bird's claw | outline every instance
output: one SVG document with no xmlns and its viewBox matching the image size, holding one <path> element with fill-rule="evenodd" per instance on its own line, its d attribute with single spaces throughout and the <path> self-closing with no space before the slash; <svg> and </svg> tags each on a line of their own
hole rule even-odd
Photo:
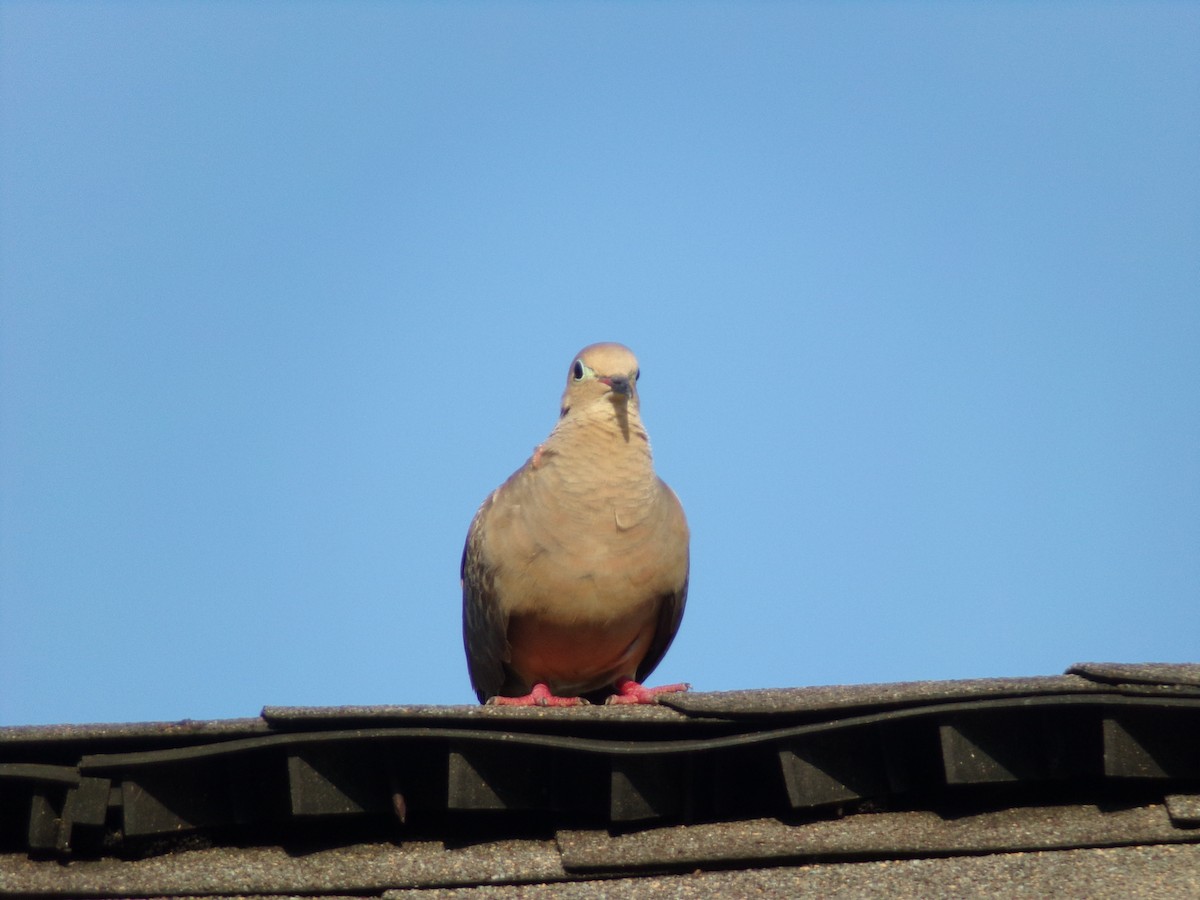
<svg viewBox="0 0 1200 900">
<path fill-rule="evenodd" d="M 615 685 L 617 692 L 605 699 L 605 705 L 655 704 L 659 702 L 659 696 L 663 694 L 684 692 L 690 690 L 690 684 L 681 683 L 652 687 L 646 687 L 634 681 L 627 679 L 622 679 Z"/>
<path fill-rule="evenodd" d="M 586 699 L 581 697 L 566 697 L 554 695 L 546 684 L 538 683 L 533 686 L 529 694 L 517 697 L 493 696 L 486 701 L 486 705 L 497 706 L 511 706 L 568 707 L 586 705 L 590 705 Z"/>
</svg>

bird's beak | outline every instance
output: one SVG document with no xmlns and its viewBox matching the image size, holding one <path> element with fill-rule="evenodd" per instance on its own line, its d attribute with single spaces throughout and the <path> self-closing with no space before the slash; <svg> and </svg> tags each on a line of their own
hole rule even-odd
<svg viewBox="0 0 1200 900">
<path fill-rule="evenodd" d="M 605 376 L 598 379 L 602 382 L 610 386 L 612 392 L 628 397 L 632 391 L 631 382 L 626 376 Z"/>
</svg>

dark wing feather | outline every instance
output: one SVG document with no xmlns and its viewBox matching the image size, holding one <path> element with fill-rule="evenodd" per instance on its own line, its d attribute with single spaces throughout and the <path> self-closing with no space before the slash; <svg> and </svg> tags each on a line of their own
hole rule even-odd
<svg viewBox="0 0 1200 900">
<path fill-rule="evenodd" d="M 463 637 L 471 683 L 481 703 L 499 694 L 506 676 L 504 664 L 508 659 L 509 653 L 506 635 L 507 621 L 495 597 L 492 571 L 486 561 L 482 538 L 483 531 L 482 524 L 493 504 L 493 498 L 489 497 L 481 507 L 472 521 L 465 544 L 460 568 L 463 596 Z"/>
<path fill-rule="evenodd" d="M 646 654 L 637 670 L 636 679 L 640 684 L 645 681 L 665 656 L 680 626 L 686 602 L 688 583 L 686 578 L 681 589 L 673 594 L 664 596 L 660 604 L 657 624 L 654 636 Z"/>
<path fill-rule="evenodd" d="M 676 591 L 661 597 L 655 633 L 647 652 L 637 670 L 636 680 L 641 683 L 651 674 L 666 654 L 679 628 L 685 610 L 690 569 L 690 560 L 682 582 Z M 672 526 L 683 542 L 686 549 L 689 538 L 687 525 L 682 506 L 673 491 L 659 479 L 660 488 L 670 500 L 672 512 Z"/>
</svg>

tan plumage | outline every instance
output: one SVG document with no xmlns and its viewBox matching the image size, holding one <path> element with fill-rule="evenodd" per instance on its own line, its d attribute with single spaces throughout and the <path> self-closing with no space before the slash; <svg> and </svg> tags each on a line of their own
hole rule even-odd
<svg viewBox="0 0 1200 900">
<path fill-rule="evenodd" d="M 662 659 L 678 628 L 687 596 L 689 530 L 678 498 L 654 472 L 648 437 L 640 419 L 637 389 L 638 363 L 631 350 L 617 343 L 586 346 L 571 363 L 558 424 L 529 460 L 482 504 L 470 525 L 462 560 L 464 640 L 472 684 L 480 700 L 543 693 L 521 698 L 526 702 L 544 702 L 544 684 L 554 696 L 570 697 L 627 688 L 625 681 L 641 682 Z M 648 691 L 638 698 L 648 703 Z"/>
</svg>

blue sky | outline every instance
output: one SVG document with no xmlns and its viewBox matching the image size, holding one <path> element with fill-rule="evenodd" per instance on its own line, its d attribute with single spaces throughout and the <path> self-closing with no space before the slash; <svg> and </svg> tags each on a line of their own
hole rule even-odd
<svg viewBox="0 0 1200 900">
<path fill-rule="evenodd" d="M 572 354 L 590 341 L 621 340 L 640 355 L 642 404 L 660 472 L 682 497 L 693 531 L 691 593 L 681 633 L 651 683 L 689 680 L 699 690 L 1058 673 L 1074 661 L 1196 661 L 1200 627 L 1200 6 L 1184 3 L 493 3 L 5 3 L 0 6 L 0 724 L 254 716 L 263 704 L 473 703 L 461 648 L 458 558 L 472 512 L 549 431 Z"/>
</svg>

